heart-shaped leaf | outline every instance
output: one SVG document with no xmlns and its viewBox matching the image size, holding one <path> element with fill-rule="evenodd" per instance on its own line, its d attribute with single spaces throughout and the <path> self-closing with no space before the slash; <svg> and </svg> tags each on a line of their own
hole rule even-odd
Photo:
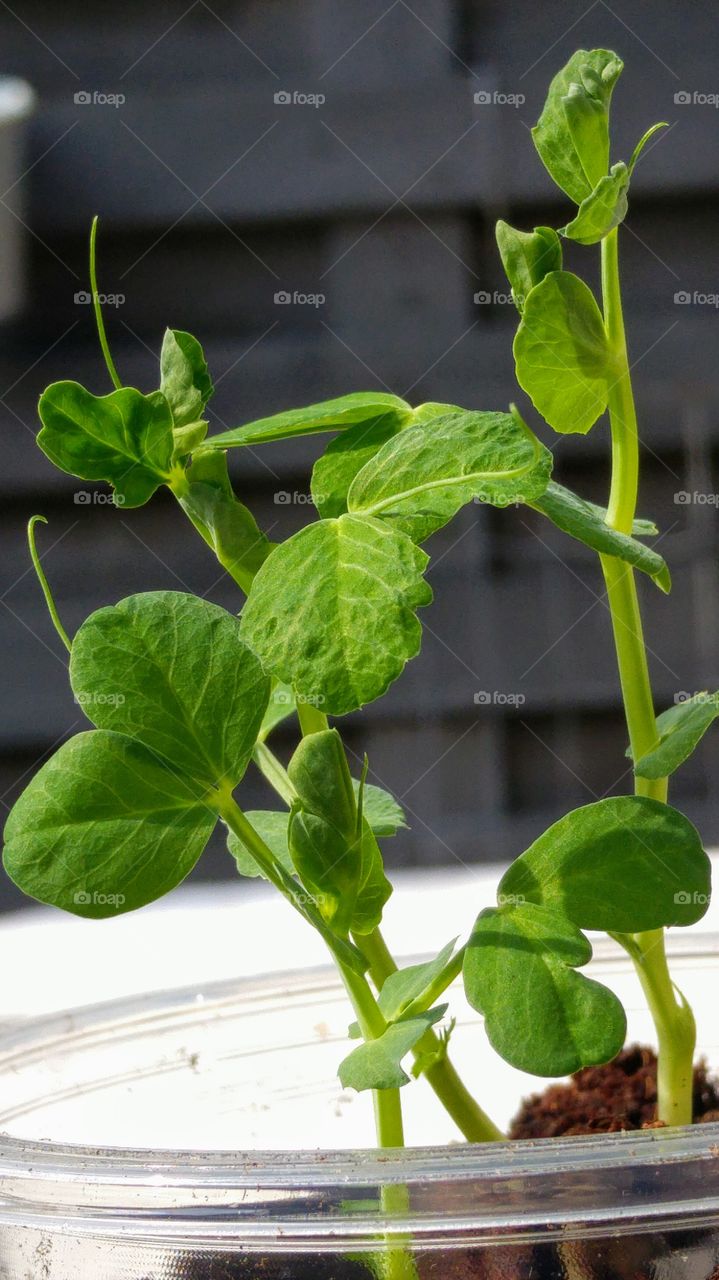
<svg viewBox="0 0 719 1280">
<path fill-rule="evenodd" d="M 414 1047 L 430 1027 L 440 1020 L 446 1011 L 447 1006 L 443 1005 L 410 1019 L 392 1024 L 379 1038 L 365 1042 L 353 1050 L 340 1064 L 338 1075 L 343 1088 L 352 1088 L 359 1092 L 372 1089 L 396 1089 L 408 1083 L 410 1078 L 401 1066 L 401 1062 Z"/>
<path fill-rule="evenodd" d="M 242 635 L 260 658 L 266 670 L 294 687 L 296 691 L 330 715 L 340 715 L 356 709 L 382 695 L 420 648 L 421 628 L 414 610 L 431 602 L 432 593 L 422 576 L 428 558 L 402 533 L 377 520 L 344 515 L 335 520 L 324 520 L 306 527 L 274 550 L 257 574 L 242 615 Z"/>
<path fill-rule="evenodd" d="M 671 585 L 671 577 L 667 564 L 658 553 L 644 546 L 633 537 L 618 532 L 605 523 L 606 512 L 592 504 L 555 482 L 550 482 L 544 493 L 530 505 L 548 517 L 559 529 L 600 553 L 615 556 L 649 575 L 663 592 L 669 592 Z M 657 532 L 653 525 L 639 522 L 639 531 L 644 534 Z"/>
<path fill-rule="evenodd" d="M 500 506 L 519 501 L 530 501 L 545 490 L 551 470 L 552 456 L 516 413 L 486 413 L 465 411 L 406 428 L 381 448 L 354 480 L 348 496 L 348 506 L 351 513 L 382 518 L 420 542 L 448 522 L 465 504 L 475 499 Z"/>
<path fill-rule="evenodd" d="M 612 91 L 623 68 L 621 60 L 610 50 L 577 50 L 551 82 L 544 108 L 532 134 L 537 151 L 554 181 L 579 205 L 592 191 L 598 181 L 607 173 L 609 165 L 608 117 Z"/>
<path fill-rule="evenodd" d="M 498 889 L 499 904 L 529 902 L 555 909 L 580 928 L 627 933 L 642 932 L 666 926 L 693 924 L 705 914 L 709 902 L 711 866 L 695 827 L 676 809 L 646 797 L 632 796 L 607 799 L 572 811 L 550 827 L 507 869 Z"/>
<path fill-rule="evenodd" d="M 114 487 L 116 504 L 130 508 L 143 505 L 161 484 L 170 482 L 173 452 L 172 415 L 167 400 L 159 391 L 146 395 L 132 388 L 122 388 L 102 397 L 95 396 L 75 381 L 53 383 L 40 398 L 39 413 L 43 426 L 37 438 L 38 445 L 58 468 L 81 479 L 106 481 Z"/>
<path fill-rule="evenodd" d="M 189 333 L 168 328 L 165 333 L 160 357 L 161 383 L 160 389 L 169 403 L 175 429 L 198 423 L 214 390 L 202 348 L 199 342 Z M 205 424 L 205 431 L 194 439 L 194 444 L 199 444 L 207 429 Z"/>
<path fill-rule="evenodd" d="M 658 745 L 635 764 L 634 771 L 637 776 L 653 779 L 669 776 L 688 759 L 710 726 L 719 715 L 719 694 L 702 692 L 680 702 L 657 717 Z"/>
<path fill-rule="evenodd" d="M 529 902 L 522 905 L 486 909 L 477 919 L 466 952 L 464 966 L 465 991 L 470 1005 L 484 1015 L 487 1034 L 494 1049 L 511 1065 L 540 1076 L 559 1076 L 611 1060 L 623 1045 L 627 1024 L 621 1003 L 609 989 L 575 971 L 589 961 L 593 952 L 584 934 L 559 913 Z"/>
<path fill-rule="evenodd" d="M 4 865 L 10 878 L 29 896 L 86 918 L 104 918 L 133 910 L 163 896 L 187 876 L 205 848 L 218 817 L 204 802 L 204 788 L 165 764 L 151 749 L 121 734 L 94 730 L 72 738 L 40 769 L 15 804 L 5 827 Z"/>
<path fill-rule="evenodd" d="M 512 295 L 519 312 L 523 313 L 526 296 L 549 272 L 562 270 L 562 248 L 558 235 L 552 228 L 541 226 L 528 233 L 517 230 L 504 221 L 498 220 L 495 231 L 497 243 L 504 268 L 512 289 Z"/>
<path fill-rule="evenodd" d="M 294 410 L 287 411 L 255 421 L 210 437 L 207 446 L 222 449 L 283 439 L 341 429 L 374 420 L 388 413 L 396 413 L 409 420 L 413 412 L 406 401 L 389 393 L 367 392 L 352 394 Z"/>
<path fill-rule="evenodd" d="M 531 291 L 526 300 L 523 316 L 514 341 L 514 351 L 517 379 L 539 412 L 554 429 L 561 433 L 586 433 L 606 408 L 610 381 L 613 376 L 613 358 L 600 311 L 591 291 L 585 283 L 571 272 L 552 272 Z"/>
<path fill-rule="evenodd" d="M 70 661 L 70 677 L 75 697 L 95 725 L 137 738 L 188 776 L 197 777 L 210 786 L 229 781 L 234 787 L 243 775 L 250 760 L 269 695 L 269 683 L 256 656 L 241 639 L 239 620 L 214 604 L 183 593 L 162 591 L 135 595 L 91 615 L 75 634 Z"/>
</svg>

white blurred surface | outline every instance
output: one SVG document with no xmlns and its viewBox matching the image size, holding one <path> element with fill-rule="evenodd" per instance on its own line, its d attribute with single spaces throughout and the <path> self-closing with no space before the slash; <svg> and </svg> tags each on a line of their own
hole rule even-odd
<svg viewBox="0 0 719 1280">
<path fill-rule="evenodd" d="M 214 980 L 301 969 L 329 963 L 325 946 L 309 926 L 271 888 L 258 881 L 241 880 L 236 883 L 181 888 L 167 898 L 140 911 L 104 921 L 86 921 L 49 908 L 30 907 L 0 921 L 0 1016 L 14 1017 L 54 1011 L 113 998 Z M 466 938 L 480 909 L 493 904 L 503 867 L 484 867 L 397 873 L 392 877 L 396 889 L 386 908 L 383 931 L 390 948 L 397 958 L 435 952 L 454 937 Z M 719 932 L 719 903 L 714 903 L 694 930 Z"/>
</svg>

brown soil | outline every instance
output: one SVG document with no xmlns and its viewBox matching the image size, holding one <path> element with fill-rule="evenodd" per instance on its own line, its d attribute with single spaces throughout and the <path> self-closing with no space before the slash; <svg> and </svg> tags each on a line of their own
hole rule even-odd
<svg viewBox="0 0 719 1280">
<path fill-rule="evenodd" d="M 576 1073 L 568 1083 L 551 1085 L 543 1092 L 526 1098 L 511 1125 L 509 1136 L 514 1140 L 637 1130 L 656 1126 L 656 1055 L 651 1049 L 635 1045 L 622 1051 L 612 1062 L 599 1067 L 586 1068 Z M 708 1076 L 706 1062 L 696 1064 L 694 1075 L 694 1100 L 695 1124 L 719 1119 L 719 1083 Z"/>
</svg>

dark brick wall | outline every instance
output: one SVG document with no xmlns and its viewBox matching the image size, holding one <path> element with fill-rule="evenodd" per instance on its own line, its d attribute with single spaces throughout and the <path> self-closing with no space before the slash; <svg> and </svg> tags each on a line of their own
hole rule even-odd
<svg viewBox="0 0 719 1280">
<path fill-rule="evenodd" d="M 203 342 L 218 382 L 215 428 L 343 391 L 383 386 L 410 397 L 501 408 L 516 394 L 510 350 L 516 316 L 502 300 L 475 304 L 475 293 L 507 293 L 491 236 L 497 215 L 520 223 L 563 221 L 566 213 L 533 151 L 529 132 L 551 75 L 577 44 L 614 46 L 628 65 L 615 97 L 617 156 L 626 156 L 647 124 L 665 118 L 673 127 L 639 165 L 622 249 L 627 285 L 627 318 L 645 449 L 642 512 L 657 518 L 676 581 L 670 600 L 641 584 L 658 702 L 666 706 L 678 691 L 717 686 L 717 511 L 710 501 L 676 504 L 677 491 L 714 495 L 717 484 L 717 310 L 709 304 L 676 304 L 675 293 L 719 292 L 719 237 L 715 210 L 719 173 L 719 112 L 706 103 L 675 103 L 675 93 L 714 94 L 719 20 L 711 3 L 599 3 L 480 4 L 462 0 L 282 0 L 93 4 L 34 2 L 0 10 L 0 70 L 29 77 L 40 94 L 23 181 L 11 197 L 28 226 L 29 286 L 27 311 L 4 330 L 0 356 L 2 555 L 0 563 L 0 790 L 6 805 L 40 757 L 83 720 L 68 692 L 63 658 L 26 565 L 23 523 L 34 510 L 47 515 L 46 566 L 70 629 L 96 606 L 141 588 L 186 587 L 232 607 L 235 598 L 169 498 L 125 515 L 104 504 L 76 502 L 81 486 L 53 469 L 33 444 L 37 393 L 54 377 L 75 376 L 99 392 L 106 387 L 88 309 L 73 299 L 86 285 L 85 240 L 91 214 L 101 213 L 101 289 L 126 297 L 107 317 L 116 361 L 126 380 L 149 389 L 164 325 L 190 328 Z M 603 588 L 594 559 L 525 512 L 470 509 L 433 540 L 435 605 L 427 614 L 424 650 L 385 700 L 345 724 L 352 749 L 368 750 L 375 776 L 405 798 L 413 825 L 387 852 L 402 865 L 507 858 L 566 808 L 626 785 L 623 731 Z M 239 491 L 278 538 L 307 520 L 304 502 L 278 503 L 277 493 L 307 494 L 310 465 L 323 443 L 317 439 L 237 454 L 231 462 Z M 606 489 L 607 428 L 600 423 L 586 441 L 562 440 L 555 449 L 560 477 L 598 500 Z M 703 747 L 676 780 L 674 799 L 717 840 L 719 808 L 712 797 L 710 747 Z M 275 304 L 280 289 L 325 295 L 319 307 Z M 277 92 L 325 95 L 322 106 L 276 104 Z M 74 101 L 78 92 L 125 95 L 118 108 Z M 475 92 L 524 96 L 520 106 L 474 103 Z M 199 874 L 223 874 L 228 865 L 218 848 Z M 567 255 L 580 271 L 595 260 L 586 249 Z M 246 792 L 252 805 L 267 798 L 254 780 Z"/>
</svg>

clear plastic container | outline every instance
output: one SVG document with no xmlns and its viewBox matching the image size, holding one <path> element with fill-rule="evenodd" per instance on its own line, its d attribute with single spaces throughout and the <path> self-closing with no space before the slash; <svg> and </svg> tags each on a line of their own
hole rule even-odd
<svg viewBox="0 0 719 1280">
<path fill-rule="evenodd" d="M 0 1275 L 3 1280 L 357 1280 L 384 1274 L 388 1240 L 403 1251 L 398 1277 L 410 1256 L 421 1280 L 611 1280 L 710 1280 L 719 1266 L 719 1124 L 605 1137 L 477 1146 L 412 1147 L 396 1153 L 352 1149 L 372 1134 L 369 1098 L 343 1094 L 335 1070 L 346 1048 L 346 998 L 331 972 L 314 972 L 156 995 L 41 1019 L 5 1035 L 0 1046 Z M 466 1074 L 485 1079 L 484 1101 L 494 1115 L 506 1120 L 523 1092 L 539 1083 L 509 1070 L 490 1056 L 478 1018 L 461 1006 L 452 1051 Z M 683 938 L 673 946 L 676 978 L 697 1006 L 701 1026 L 716 1026 L 717 941 Z M 631 1035 L 649 1036 L 635 979 L 623 955 L 601 946 L 592 972 L 618 991 L 629 1008 Z M 452 1142 L 455 1136 L 422 1081 L 406 1089 L 408 1139 L 429 1132 L 433 1140 Z M 406 1205 L 391 1214 L 383 1191 L 406 1187 Z M 719 1061 L 714 1043 L 703 1042 L 709 1058 Z"/>
</svg>

